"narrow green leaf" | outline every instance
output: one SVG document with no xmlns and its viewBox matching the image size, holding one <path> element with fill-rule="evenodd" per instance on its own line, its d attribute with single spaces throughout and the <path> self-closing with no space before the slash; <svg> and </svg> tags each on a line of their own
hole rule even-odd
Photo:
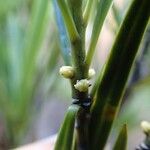
<svg viewBox="0 0 150 150">
<path fill-rule="evenodd" d="M 18 92 L 18 99 L 17 97 L 18 102 L 17 103 L 14 107 L 17 107 L 18 109 L 18 117 L 23 116 L 27 117 L 28 113 L 28 106 L 31 99 L 31 95 L 33 94 L 33 86 L 34 80 L 36 76 L 35 72 L 36 68 L 35 65 L 36 65 L 35 61 L 36 59 L 44 38 L 43 37 L 44 34 L 46 30 L 46 25 L 48 20 L 49 0 L 34 0 L 33 2 L 32 9 L 32 13 L 29 24 L 27 29 L 27 33 L 25 37 L 24 47 L 23 48 L 23 52 L 26 54 L 23 54 L 23 65 L 21 68 L 22 70 L 20 88 Z"/>
<path fill-rule="evenodd" d="M 7 56 L 8 54 L 7 62 L 9 69 L 8 68 L 9 72 L 8 75 L 9 75 L 7 79 L 8 81 L 8 87 L 10 88 L 9 93 L 10 97 L 13 99 L 18 92 L 19 88 L 20 80 L 22 60 L 23 59 L 19 56 L 22 56 L 22 51 L 19 50 L 22 48 L 22 41 L 23 39 L 21 33 L 22 33 L 20 27 L 19 29 L 18 20 L 13 16 L 9 16 L 7 20 L 6 30 L 7 32 L 7 49 L 8 47 Z"/>
<path fill-rule="evenodd" d="M 113 150 L 126 150 L 127 146 L 127 128 L 126 124 L 125 124 L 120 131 L 120 132 L 116 141 L 115 146 L 114 144 Z"/>
<path fill-rule="evenodd" d="M 62 125 L 59 133 L 57 139 L 55 146 L 55 150 L 71 150 L 73 142 L 73 136 L 74 132 L 75 120 L 76 115 L 80 107 L 76 105 L 71 105 L 68 110 L 63 123 Z"/>
<path fill-rule="evenodd" d="M 58 26 L 58 30 L 60 35 L 60 39 L 61 49 L 60 47 L 62 54 L 63 58 L 65 62 L 65 65 L 71 65 L 71 45 L 70 45 L 67 33 L 63 20 L 62 15 L 56 1 L 54 1 L 55 15 L 56 13 L 55 17 L 56 15 L 56 21 Z"/>
<path fill-rule="evenodd" d="M 97 11 L 94 22 L 92 33 L 91 40 L 87 55 L 86 60 L 86 64 L 89 66 L 91 63 L 94 53 L 98 39 L 100 33 L 105 19 L 109 9 L 112 3 L 112 0 L 100 0 L 98 4 Z"/>
<path fill-rule="evenodd" d="M 83 16 L 85 24 L 87 24 L 91 14 L 93 2 L 93 0 L 88 0 L 84 11 Z"/>
<path fill-rule="evenodd" d="M 25 44 L 25 50 L 27 54 L 28 60 L 26 61 L 33 60 L 37 53 L 40 48 L 41 44 L 43 40 L 42 41 L 45 29 L 46 30 L 45 26 L 48 22 L 48 8 L 49 0 L 34 0 L 33 3 L 32 9 L 32 13 L 29 24 L 27 31 L 27 33 L 25 39 L 26 39 Z"/>
<path fill-rule="evenodd" d="M 150 1 L 148 0 L 134 0 L 123 22 L 114 44 L 104 71 L 97 93 L 97 98 L 93 104 L 92 106 L 91 113 L 91 123 L 90 127 L 91 131 L 90 131 L 93 149 L 96 149 L 96 145 L 99 145 L 101 150 L 105 146 L 110 130 L 118 109 L 119 109 L 119 104 L 121 103 L 121 99 L 124 92 L 125 86 L 133 63 L 136 55 L 146 27 L 148 23 L 150 14 Z"/>
<path fill-rule="evenodd" d="M 67 27 L 69 36 L 71 40 L 72 41 L 77 40 L 75 39 L 79 37 L 75 24 L 71 13 L 69 8 L 67 4 L 64 0 L 57 0 L 59 6 L 63 17 L 65 21 L 66 27 Z"/>
</svg>

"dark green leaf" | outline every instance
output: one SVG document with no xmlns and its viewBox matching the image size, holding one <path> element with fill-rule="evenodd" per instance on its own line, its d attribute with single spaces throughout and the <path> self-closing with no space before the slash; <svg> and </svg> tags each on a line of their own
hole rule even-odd
<svg viewBox="0 0 150 150">
<path fill-rule="evenodd" d="M 126 150 L 127 144 L 127 127 L 128 126 L 124 125 L 121 130 L 116 141 L 115 146 L 114 144 L 113 150 Z"/>
<path fill-rule="evenodd" d="M 96 100 L 93 104 L 91 111 L 92 114 L 91 119 L 91 133 L 93 150 L 94 149 L 98 148 L 95 146 L 99 145 L 102 150 L 103 148 L 106 143 L 112 124 L 116 115 L 117 110 L 119 109 L 119 105 L 121 102 L 121 98 L 124 92 L 125 86 L 133 63 L 139 47 L 141 41 L 146 27 L 148 23 L 150 14 L 150 1 L 148 0 L 134 0 L 121 26 L 121 27 L 111 51 L 110 56 L 107 63 L 97 92 L 97 96 Z"/>
</svg>

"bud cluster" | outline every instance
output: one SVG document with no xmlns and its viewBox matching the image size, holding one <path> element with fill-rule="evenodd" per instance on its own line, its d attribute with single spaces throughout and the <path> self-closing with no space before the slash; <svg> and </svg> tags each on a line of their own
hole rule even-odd
<svg viewBox="0 0 150 150">
<path fill-rule="evenodd" d="M 81 92 L 86 92 L 91 84 L 90 85 L 89 79 L 91 79 L 95 74 L 95 70 L 93 69 L 89 69 L 88 75 L 88 79 L 77 80 L 76 84 L 74 85 L 75 89 L 76 89 Z M 64 78 L 71 79 L 75 76 L 75 71 L 73 67 L 71 66 L 62 66 L 59 71 L 60 75 L 62 75 Z"/>
</svg>

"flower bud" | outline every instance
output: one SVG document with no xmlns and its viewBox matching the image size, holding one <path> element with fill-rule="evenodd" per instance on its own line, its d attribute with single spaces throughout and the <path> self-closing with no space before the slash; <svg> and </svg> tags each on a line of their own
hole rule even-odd
<svg viewBox="0 0 150 150">
<path fill-rule="evenodd" d="M 62 66 L 59 71 L 60 75 L 61 75 L 65 78 L 69 78 L 69 79 L 73 78 L 74 74 L 75 74 L 74 69 L 73 67 L 69 66 Z"/>
<path fill-rule="evenodd" d="M 88 79 L 91 79 L 95 74 L 95 70 L 93 69 L 89 69 L 88 75 Z"/>
<path fill-rule="evenodd" d="M 88 89 L 90 85 L 89 81 L 87 79 L 84 79 L 77 81 L 78 82 L 74 85 L 75 89 L 76 89 L 81 92 L 86 92 Z"/>
<path fill-rule="evenodd" d="M 150 123 L 146 121 L 142 121 L 141 124 L 141 126 L 144 132 L 145 133 L 149 135 L 150 135 Z"/>
</svg>

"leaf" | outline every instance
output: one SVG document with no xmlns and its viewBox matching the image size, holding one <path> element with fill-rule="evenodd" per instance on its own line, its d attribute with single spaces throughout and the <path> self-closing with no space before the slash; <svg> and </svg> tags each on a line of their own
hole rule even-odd
<svg viewBox="0 0 150 150">
<path fill-rule="evenodd" d="M 71 150 L 73 142 L 73 136 L 74 132 L 75 120 L 76 115 L 80 107 L 76 105 L 71 105 L 68 110 L 63 123 L 59 132 L 55 146 L 55 150 Z"/>
<path fill-rule="evenodd" d="M 17 8 L 20 4 L 22 1 L 20 0 L 12 0 L 14 1 L 9 0 L 5 1 L 5 4 L 3 0 L 0 0 L 0 22 L 3 17 L 3 20 L 6 16 L 7 15 L 11 13 L 9 12 L 11 12 Z"/>
<path fill-rule="evenodd" d="M 18 0 L 10 1 L 12 0 L 7 0 L 2 7 L 7 7 L 5 14 L 1 14 L 2 10 L 0 10 L 0 33 L 1 31 L 0 38 L 0 55 L 2 54 L 1 58 L 3 58 L 3 60 L 0 59 L 0 92 L 0 104 L 2 104 L 3 110 L 2 112 L 4 116 L 8 133 L 8 140 L 12 141 L 11 144 L 15 145 L 21 140 L 21 136 L 26 130 L 26 126 L 29 120 L 29 113 L 33 104 L 32 102 L 35 89 L 38 87 L 33 87 L 33 83 L 37 77 L 36 73 L 32 71 L 36 69 L 35 59 L 39 51 L 41 44 L 43 41 L 43 35 L 45 30 L 45 26 L 48 20 L 47 17 L 49 15 L 48 10 L 49 6 L 48 4 L 49 0 L 35 0 L 31 3 L 33 7 L 30 9 L 29 3 Z M 24 25 L 30 16 L 30 11 L 32 12 L 32 16 L 29 21 L 29 26 L 27 27 Z M 22 23 L 22 14 L 26 16 L 27 14 L 27 17 Z M 23 34 L 27 31 L 27 35 Z M 23 42 L 25 38 L 26 42 Z M 19 2 L 23 2 L 22 4 Z"/>
<path fill-rule="evenodd" d="M 56 1 L 54 1 L 54 5 L 55 11 L 56 20 L 57 24 L 60 37 L 61 51 L 63 58 L 65 62 L 65 65 L 71 65 L 71 47 L 68 37 L 67 33 L 63 20 L 61 12 L 58 6 Z"/>
<path fill-rule="evenodd" d="M 127 144 L 127 128 L 126 123 L 122 128 L 119 134 L 115 144 L 113 148 L 113 150 L 126 150 Z"/>
<path fill-rule="evenodd" d="M 94 22 L 92 33 L 91 40 L 89 48 L 86 59 L 86 64 L 89 66 L 91 63 L 94 53 L 98 39 L 100 33 L 105 19 L 109 9 L 112 3 L 112 0 L 100 0 L 98 4 L 97 11 Z"/>
<path fill-rule="evenodd" d="M 67 5 L 66 1 L 58 0 L 57 0 L 59 7 L 62 13 L 63 18 L 65 21 L 66 28 L 67 28 L 70 40 L 72 41 L 77 40 L 75 39 L 79 37 L 78 32 L 75 25 L 71 12 L 68 5 Z"/>
<path fill-rule="evenodd" d="M 34 91 L 33 84 L 36 78 L 35 69 L 36 71 L 36 65 L 35 61 L 36 59 L 44 38 L 43 37 L 46 30 L 46 25 L 48 20 L 49 0 L 34 0 L 33 2 L 32 9 L 32 13 L 29 24 L 27 29 L 27 33 L 25 37 L 25 41 L 26 40 L 24 44 L 23 51 L 24 52 L 23 57 L 24 57 L 22 61 L 23 61 L 22 71 L 21 79 L 20 88 L 18 92 L 17 98 L 18 102 L 16 103 L 14 107 L 17 107 L 18 109 L 17 113 L 18 117 L 24 116 L 24 121 L 26 116 L 27 119 L 29 105 L 32 95 Z"/>
<path fill-rule="evenodd" d="M 106 143 L 109 134 L 111 129 L 112 124 L 116 115 L 117 111 L 119 108 L 119 104 L 121 103 L 121 99 L 124 92 L 125 86 L 133 63 L 139 47 L 141 41 L 146 27 L 148 23 L 150 14 L 150 1 L 148 0 L 140 1 L 142 0 L 134 0 L 122 24 L 119 32 L 116 38 L 115 42 L 113 46 L 107 63 L 102 77 L 99 82 L 100 82 L 99 87 L 97 93 L 96 99 L 92 106 L 91 113 L 91 122 L 90 129 L 91 129 L 90 133 L 90 137 L 92 137 L 92 145 L 96 150 L 96 145 L 99 145 L 102 149 Z"/>
<path fill-rule="evenodd" d="M 93 1 L 94 0 L 88 0 L 83 14 L 84 21 L 87 26 L 87 24 L 88 22 L 92 11 Z"/>
<path fill-rule="evenodd" d="M 13 16 L 9 16 L 7 20 L 6 28 L 7 36 L 7 48 L 8 48 L 7 52 L 8 58 L 7 57 L 8 70 L 9 70 L 7 79 L 5 80 L 8 80 L 8 86 L 10 90 L 9 91 L 9 98 L 10 96 L 12 100 L 18 92 L 19 88 L 20 80 L 22 60 L 23 57 L 19 57 L 22 56 L 22 51 L 19 50 L 22 48 L 22 42 L 23 40 L 22 35 L 23 37 L 20 27 L 19 29 L 18 20 Z"/>
<path fill-rule="evenodd" d="M 47 0 L 41 1 L 43 0 L 34 0 L 33 3 L 32 10 L 32 14 L 30 20 L 30 22 L 28 26 L 27 33 L 25 39 L 26 37 L 25 45 L 25 49 L 28 61 L 29 61 L 33 60 L 35 57 L 37 53 L 40 48 L 41 44 L 43 41 L 43 36 L 46 30 L 46 26 L 45 26 L 48 22 L 48 14 L 49 6 L 48 8 L 49 1 Z M 30 63 L 32 62 L 28 62 Z"/>
</svg>

